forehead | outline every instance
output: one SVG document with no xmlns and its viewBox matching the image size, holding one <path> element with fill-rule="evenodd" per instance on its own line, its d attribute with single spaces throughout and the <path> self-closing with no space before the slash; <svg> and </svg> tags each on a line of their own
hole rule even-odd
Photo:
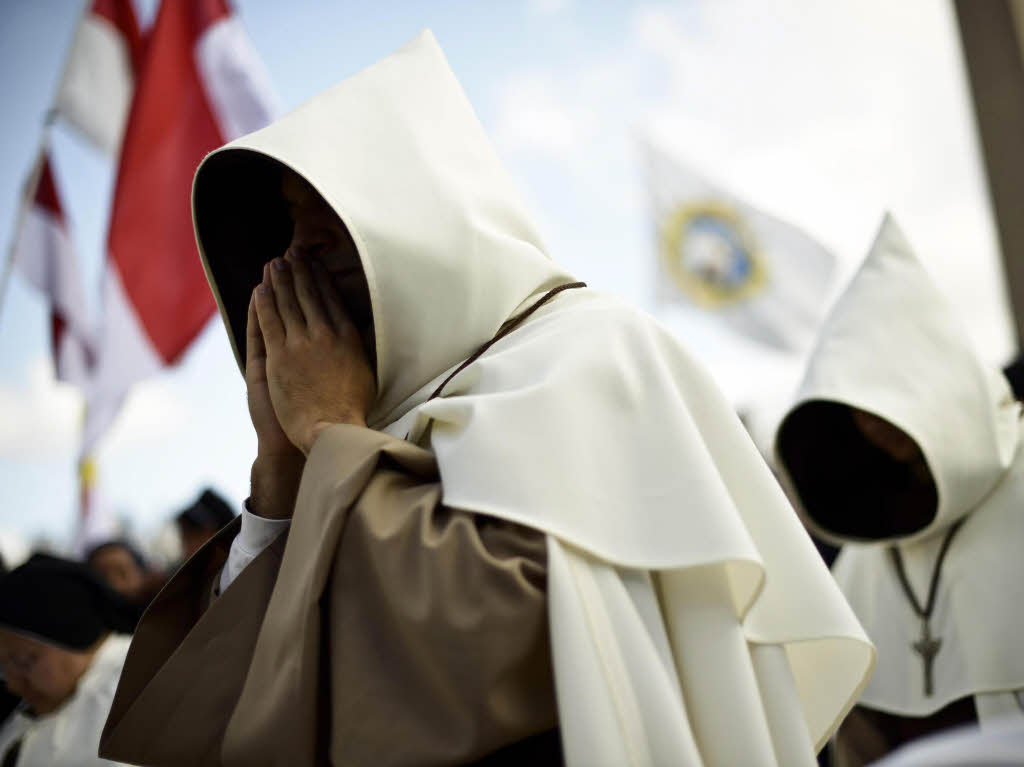
<svg viewBox="0 0 1024 767">
<path fill-rule="evenodd" d="M 282 173 L 280 188 L 283 199 L 291 206 L 321 205 L 325 204 L 320 195 L 306 179 L 290 169 L 285 168 Z"/>
</svg>

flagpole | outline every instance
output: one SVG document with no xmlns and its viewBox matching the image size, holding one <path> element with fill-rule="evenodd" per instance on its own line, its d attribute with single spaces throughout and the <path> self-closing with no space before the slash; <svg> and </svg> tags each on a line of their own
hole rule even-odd
<svg viewBox="0 0 1024 767">
<path fill-rule="evenodd" d="M 7 287 L 13 272 L 15 248 L 13 246 L 8 249 L 8 253 L 6 257 L 2 274 L 0 277 L 0 317 L 2 317 L 3 308 L 5 304 L 5 299 L 7 291 Z M 22 216 L 19 214 L 16 224 L 16 232 L 20 227 Z"/>
<path fill-rule="evenodd" d="M 23 186 L 21 199 L 13 230 L 13 234 L 8 246 L 7 253 L 2 274 L 0 278 L 0 319 L 3 315 L 3 310 L 6 304 L 7 288 L 14 270 L 15 256 L 19 239 L 29 209 L 39 183 L 45 157 L 50 144 L 50 131 L 57 115 L 56 110 L 52 108 L 47 111 L 43 126 L 42 134 L 36 154 L 36 160 Z"/>
<path fill-rule="evenodd" d="M 97 465 L 91 450 L 87 449 L 80 452 L 77 464 L 77 469 L 79 492 L 79 510 L 77 522 L 77 531 L 73 547 L 77 555 L 84 556 L 87 543 L 86 537 L 89 530 L 89 519 L 94 510 L 94 493 L 97 477 Z M 89 410 L 87 398 L 83 400 L 81 412 L 81 436 L 84 442 L 85 431 Z"/>
</svg>

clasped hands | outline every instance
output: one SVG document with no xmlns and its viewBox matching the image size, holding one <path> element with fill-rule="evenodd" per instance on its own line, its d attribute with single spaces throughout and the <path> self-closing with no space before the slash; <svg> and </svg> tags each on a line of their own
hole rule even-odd
<svg viewBox="0 0 1024 767">
<path fill-rule="evenodd" d="M 317 261 L 298 255 L 290 249 L 285 257 L 275 259 L 264 266 L 262 282 L 253 291 L 248 309 L 245 377 L 250 415 L 258 438 L 258 454 L 252 473 L 252 500 L 256 512 L 265 516 L 290 516 L 295 492 L 305 459 L 322 429 L 334 424 L 366 425 L 366 415 L 376 394 L 375 375 L 368 360 L 357 329 L 348 315 L 326 269 Z"/>
</svg>

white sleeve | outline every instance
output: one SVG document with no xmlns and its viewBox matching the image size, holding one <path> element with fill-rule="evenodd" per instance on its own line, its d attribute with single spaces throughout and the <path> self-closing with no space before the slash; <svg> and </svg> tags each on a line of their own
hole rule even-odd
<svg viewBox="0 0 1024 767">
<path fill-rule="evenodd" d="M 291 519 L 271 519 L 259 516 L 249 511 L 247 502 L 241 513 L 240 531 L 232 542 L 227 560 L 221 572 L 217 593 L 223 593 L 249 563 L 254 559 L 282 533 L 289 528 Z"/>
</svg>

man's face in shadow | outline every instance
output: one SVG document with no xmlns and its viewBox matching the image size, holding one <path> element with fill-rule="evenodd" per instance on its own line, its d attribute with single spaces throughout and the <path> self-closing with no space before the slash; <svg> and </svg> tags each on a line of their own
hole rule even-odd
<svg viewBox="0 0 1024 767">
<path fill-rule="evenodd" d="M 287 168 L 282 174 L 281 193 L 293 225 L 292 234 L 288 248 L 297 254 L 320 262 L 330 275 L 332 286 L 339 296 L 347 313 L 359 331 L 365 349 L 372 365 L 376 365 L 375 342 L 372 311 L 367 281 L 357 249 L 349 232 L 334 210 L 306 180 Z"/>
<path fill-rule="evenodd" d="M 889 421 L 869 412 L 837 402 L 820 400 L 805 403 L 788 416 L 779 433 L 779 452 L 786 464 L 804 511 L 821 528 L 839 537 L 863 540 L 875 540 L 904 536 L 920 531 L 934 520 L 938 507 L 938 488 L 921 447 L 910 435 Z"/>
<path fill-rule="evenodd" d="M 851 407 L 851 413 L 853 421 L 861 435 L 871 444 L 899 463 L 908 464 L 923 460 L 923 455 L 917 443 L 906 433 L 886 420 L 866 411 Z"/>
</svg>

